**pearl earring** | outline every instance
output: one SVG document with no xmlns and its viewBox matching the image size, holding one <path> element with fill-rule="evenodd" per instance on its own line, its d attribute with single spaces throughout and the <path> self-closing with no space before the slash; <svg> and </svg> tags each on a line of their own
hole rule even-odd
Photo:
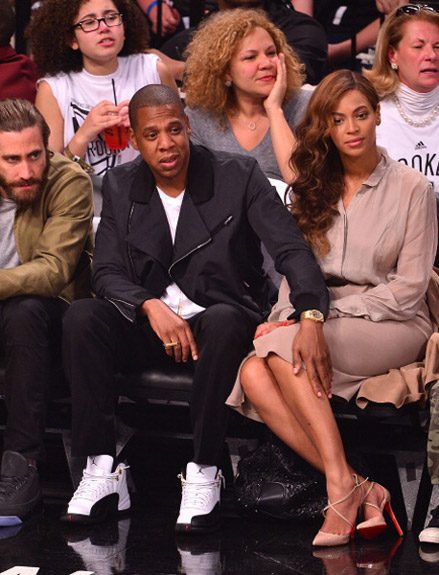
<svg viewBox="0 0 439 575">
<path fill-rule="evenodd" d="M 230 88 L 232 85 L 232 81 L 230 80 L 226 80 L 225 82 L 225 86 L 228 88 Z"/>
<path fill-rule="evenodd" d="M 396 71 L 397 71 L 399 67 L 398 66 L 396 63 L 391 63 L 391 68 Z"/>
</svg>

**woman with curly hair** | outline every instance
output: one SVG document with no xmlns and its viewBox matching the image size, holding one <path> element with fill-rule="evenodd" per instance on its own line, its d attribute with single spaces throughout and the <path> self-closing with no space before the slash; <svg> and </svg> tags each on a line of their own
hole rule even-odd
<svg viewBox="0 0 439 575">
<path fill-rule="evenodd" d="M 136 6 L 129 0 L 45 0 L 34 16 L 30 29 L 35 61 L 40 72 L 44 76 L 39 82 L 36 105 L 44 116 L 51 130 L 50 145 L 53 150 L 63 152 L 99 177 L 93 181 L 98 182 L 108 169 L 132 159 L 138 154 L 126 140 L 129 125 L 127 105 L 132 95 L 141 87 L 150 83 L 165 83 L 176 89 L 176 85 L 167 68 L 156 55 L 144 53 L 148 44 L 148 32 L 144 19 Z M 121 139 L 121 147 L 107 145 L 103 132 L 117 129 Z"/>
<path fill-rule="evenodd" d="M 192 142 L 214 149 L 252 156 L 256 159 L 266 176 L 290 182 L 293 176 L 288 162 L 295 140 L 292 130 L 301 119 L 310 95 L 308 91 L 301 89 L 303 78 L 303 66 L 287 43 L 284 34 L 268 20 L 262 11 L 238 9 L 224 11 L 212 16 L 199 28 L 187 49 L 186 76 L 184 87 L 187 107 L 186 111 L 192 127 Z"/>
<path fill-rule="evenodd" d="M 378 96 L 370 82 L 355 72 L 341 70 L 328 75 L 313 92 L 304 120 L 296 130 L 297 146 L 291 159 L 297 178 L 292 186 L 290 209 L 319 260 L 330 294 L 330 312 L 325 322 L 320 312 L 303 312 L 300 323 L 320 321 L 320 337 L 325 339 L 331 356 L 333 371 L 332 384 L 325 386 L 317 371 L 302 369 L 304 358 L 296 350 L 298 325 L 290 318 L 292 311 L 287 283 L 283 279 L 278 300 L 267 322 L 257 328 L 254 341 L 255 351 L 241 366 L 239 380 L 227 402 L 248 415 L 262 419 L 284 442 L 325 475 L 328 497 L 323 526 L 313 541 L 314 546 L 346 545 L 355 532 L 372 539 L 387 527 L 383 512 L 388 511 L 401 535 L 391 509 L 389 492 L 382 486 L 362 478 L 348 465 L 329 399 L 335 395 L 347 400 L 353 397 L 364 379 L 413 362 L 423 357 L 427 341 L 433 330 L 426 302 L 426 293 L 431 273 L 437 237 L 435 198 L 429 181 L 416 171 L 390 159 L 385 150 L 376 146 L 375 132 L 380 120 Z M 354 528 L 360 508 L 364 520 Z"/>
<path fill-rule="evenodd" d="M 393 11 L 386 20 L 379 34 L 374 65 L 371 71 L 364 73 L 373 84 L 382 99 L 381 106 L 382 124 L 377 132 L 377 140 L 380 145 L 384 146 L 392 157 L 420 171 L 433 183 L 435 192 L 439 197 L 439 155 L 437 154 L 439 137 L 439 6 L 435 8 L 427 5 L 406 4 Z"/>
</svg>

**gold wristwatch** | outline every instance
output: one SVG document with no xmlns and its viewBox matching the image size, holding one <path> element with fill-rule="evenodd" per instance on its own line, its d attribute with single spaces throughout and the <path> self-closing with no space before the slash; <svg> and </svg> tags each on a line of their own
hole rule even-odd
<svg viewBox="0 0 439 575">
<path fill-rule="evenodd" d="M 314 309 L 310 309 L 312 310 L 307 310 L 302 312 L 300 315 L 300 320 L 309 319 L 310 319 L 315 322 L 323 323 L 325 321 L 323 313 L 321 311 Z"/>
</svg>

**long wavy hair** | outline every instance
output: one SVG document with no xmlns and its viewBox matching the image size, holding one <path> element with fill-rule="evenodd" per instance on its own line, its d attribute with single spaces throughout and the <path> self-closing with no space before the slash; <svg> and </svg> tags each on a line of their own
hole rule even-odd
<svg viewBox="0 0 439 575">
<path fill-rule="evenodd" d="M 434 24 L 439 28 L 439 13 L 425 10 L 420 10 L 413 14 L 398 13 L 398 8 L 387 17 L 379 33 L 375 50 L 375 61 L 372 69 L 363 73 L 372 82 L 380 97 L 383 98 L 394 93 L 398 88 L 400 82 L 397 70 L 393 70 L 389 59 L 389 49 L 392 48 L 396 50 L 404 35 L 406 26 L 409 22 L 420 21 L 428 22 Z"/>
<path fill-rule="evenodd" d="M 287 72 L 287 91 L 285 99 L 289 99 L 302 85 L 304 78 L 304 68 L 295 52 L 290 48 L 282 31 L 278 28 L 268 19 L 263 11 L 236 8 L 232 10 L 225 10 L 211 16 L 199 28 L 186 50 L 186 70 L 184 86 L 185 98 L 187 106 L 204 109 L 214 114 L 220 122 L 224 120 L 227 112 L 236 108 L 236 102 L 233 87 L 229 88 L 225 86 L 225 77 L 229 70 L 230 62 L 243 38 L 259 27 L 267 31 L 272 38 L 278 52 L 284 53 Z"/>
<path fill-rule="evenodd" d="M 330 136 L 330 131 L 333 125 L 333 114 L 343 96 L 349 91 L 356 90 L 365 96 L 375 112 L 378 108 L 379 98 L 372 84 L 360 74 L 347 70 L 338 70 L 325 77 L 316 88 L 309 102 L 305 117 L 296 130 L 297 146 L 290 159 L 290 164 L 297 176 L 289 190 L 289 207 L 304 235 L 316 254 L 321 257 L 327 255 L 330 249 L 327 234 L 337 213 L 337 205 L 344 188 L 344 171 L 339 153 Z"/>
<path fill-rule="evenodd" d="M 81 52 L 70 47 L 70 43 L 74 38 L 71 28 L 75 21 L 80 7 L 89 0 L 44 0 L 32 19 L 31 23 L 28 28 L 27 33 L 31 40 L 34 59 L 41 75 L 55 75 L 61 72 L 69 73 L 82 71 L 83 66 L 83 60 Z M 149 40 L 148 26 L 145 19 L 134 2 L 130 0 L 112 0 L 117 10 L 123 14 L 123 24 L 125 32 L 125 41 L 119 56 L 126 56 L 131 54 L 144 52 L 148 48 Z"/>
</svg>

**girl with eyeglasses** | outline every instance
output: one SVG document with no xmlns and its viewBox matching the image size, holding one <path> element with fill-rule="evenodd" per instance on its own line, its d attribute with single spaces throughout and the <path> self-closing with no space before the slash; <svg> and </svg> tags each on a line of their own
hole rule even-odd
<svg viewBox="0 0 439 575">
<path fill-rule="evenodd" d="M 98 187 L 103 176 L 110 168 L 134 159 L 138 154 L 127 141 L 129 123 L 127 105 L 132 95 L 143 85 L 164 83 L 176 89 L 176 85 L 166 65 L 154 54 L 145 54 L 148 47 L 148 34 L 146 22 L 139 10 L 130 0 L 45 0 L 35 15 L 30 27 L 30 33 L 35 61 L 43 77 L 39 82 L 36 104 L 48 123 L 51 130 L 49 145 L 53 150 L 64 153 L 93 175 L 93 184 Z M 116 143 L 111 143 L 105 135 L 105 131 L 116 136 Z"/>
<path fill-rule="evenodd" d="M 439 16 L 438 5 L 418 4 L 407 4 L 398 8 L 389 15 L 382 28 L 378 38 L 374 68 L 365 74 L 374 85 L 382 99 L 381 106 L 382 123 L 377 131 L 377 142 L 386 149 L 392 157 L 420 171 L 433 183 L 435 193 L 439 195 Z"/>
</svg>

